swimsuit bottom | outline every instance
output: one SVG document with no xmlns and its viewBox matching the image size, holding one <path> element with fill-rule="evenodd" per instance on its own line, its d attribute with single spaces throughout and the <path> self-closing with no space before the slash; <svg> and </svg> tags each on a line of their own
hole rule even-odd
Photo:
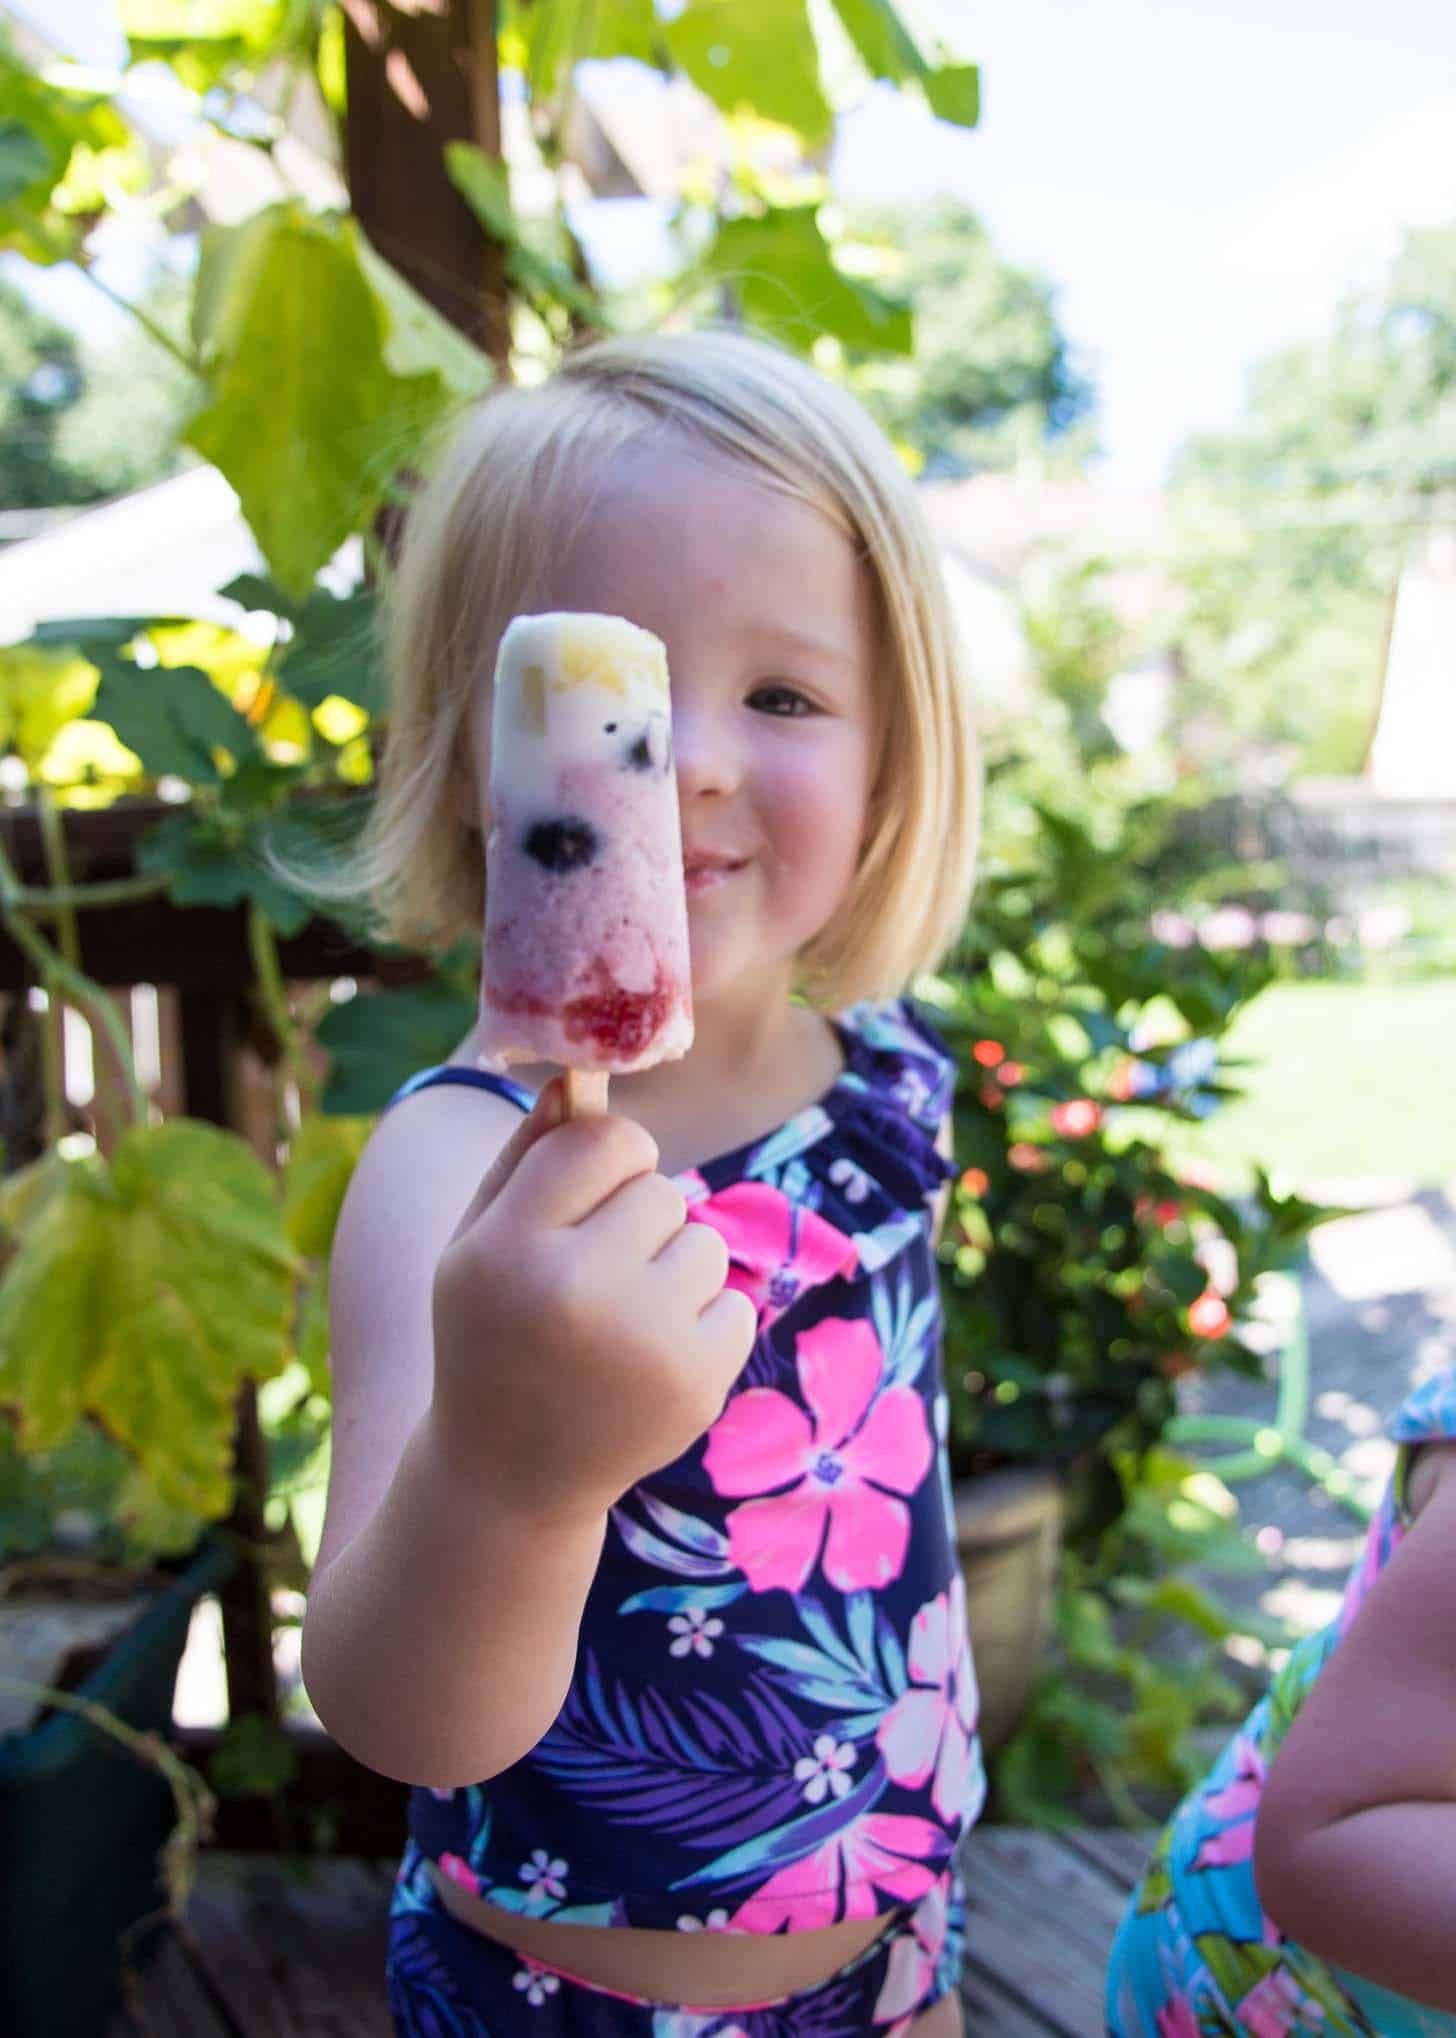
<svg viewBox="0 0 1456 2038">
<path fill-rule="evenodd" d="M 917 2017 L 959 1986 L 965 1935 L 965 1892 L 958 1874 L 950 1869 L 921 1899 L 892 1913 L 879 1937 L 827 1980 L 785 1996 L 733 2006 L 691 2007 L 624 1994 L 504 1946 L 456 1920 L 435 1897 L 410 1847 L 396 1888 L 386 1969 L 391 2009 L 398 2038 L 602 2038 L 867 2038 L 905 2038 Z"/>
</svg>

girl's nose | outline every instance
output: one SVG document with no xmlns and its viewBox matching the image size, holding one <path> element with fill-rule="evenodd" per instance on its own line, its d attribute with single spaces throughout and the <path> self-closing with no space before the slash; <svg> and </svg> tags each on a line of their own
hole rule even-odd
<svg viewBox="0 0 1456 2038">
<path fill-rule="evenodd" d="M 673 700 L 673 742 L 680 802 L 735 793 L 743 780 L 743 763 L 740 747 L 728 717 L 719 711 L 687 700 Z"/>
</svg>

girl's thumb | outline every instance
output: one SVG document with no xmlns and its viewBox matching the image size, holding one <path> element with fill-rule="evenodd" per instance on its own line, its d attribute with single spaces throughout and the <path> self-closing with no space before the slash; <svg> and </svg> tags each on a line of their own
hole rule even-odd
<svg viewBox="0 0 1456 2038">
<path fill-rule="evenodd" d="M 539 1092 L 532 1109 L 516 1129 L 484 1176 L 456 1227 L 452 1238 L 459 1238 L 491 1204 L 501 1192 L 530 1148 L 542 1137 L 564 1121 L 565 1111 L 562 1079 L 555 1076 Z"/>
</svg>

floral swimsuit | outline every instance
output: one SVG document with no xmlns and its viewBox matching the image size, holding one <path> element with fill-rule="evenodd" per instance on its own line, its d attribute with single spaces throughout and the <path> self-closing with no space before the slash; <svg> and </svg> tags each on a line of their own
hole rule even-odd
<svg viewBox="0 0 1456 2038">
<path fill-rule="evenodd" d="M 1456 1437 L 1456 1369 L 1433 1376 L 1401 1406 L 1390 1432 L 1400 1448 L 1396 1470 L 1334 1621 L 1300 1643 L 1207 1779 L 1184 1801 L 1165 1833 L 1152 1866 L 1131 1900 L 1113 1949 L 1106 1998 L 1111 2038 L 1209 2038 L 1209 2034 L 1250 2034 L 1250 2038 L 1352 2038 L 1456 2038 L 1456 2016 L 1421 2006 L 1318 1959 L 1279 1933 L 1257 1902 L 1252 1863 L 1255 1820 L 1267 1771 L 1320 1671 L 1349 1627 L 1409 1525 L 1404 1493 L 1414 1446 Z"/>
<path fill-rule="evenodd" d="M 954 1067 L 943 1042 L 908 1001 L 855 1006 L 834 1021 L 846 1064 L 830 1091 L 773 1133 L 677 1177 L 692 1220 L 714 1226 L 730 1248 L 730 1282 L 757 1303 L 759 1338 L 717 1421 L 686 1454 L 621 1497 L 583 1613 L 574 1678 L 559 1716 L 529 1755 L 480 1786 L 411 1794 L 411 1839 L 397 1880 L 389 1962 L 392 2006 L 401 2032 L 660 2038 L 832 2038 L 875 2031 L 897 2038 L 958 1979 L 964 1905 L 953 1857 L 984 1796 L 976 1695 L 951 1513 L 932 1199 L 952 1170 L 934 1143 L 950 1107 Z M 829 1982 L 779 2001 L 705 2010 L 621 1996 L 517 1953 L 455 1922 L 439 1903 L 429 1864 L 472 1894 L 520 1914 L 603 1928 L 786 1934 L 886 1914 L 882 1936 Z M 454 1066 L 424 1072 L 399 1094 L 436 1082 L 477 1083 L 528 1107 L 530 1095 L 505 1080 Z"/>
</svg>

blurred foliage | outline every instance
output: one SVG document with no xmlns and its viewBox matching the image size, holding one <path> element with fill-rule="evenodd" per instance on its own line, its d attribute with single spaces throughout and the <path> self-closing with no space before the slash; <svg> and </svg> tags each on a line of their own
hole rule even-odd
<svg viewBox="0 0 1456 2038">
<path fill-rule="evenodd" d="M 859 249 L 874 251 L 882 276 L 915 311 L 915 357 L 902 360 L 846 349 L 845 379 L 925 479 L 955 478 L 980 471 L 1010 469 L 1029 457 L 1048 456 L 1076 469 L 1092 450 L 1092 388 L 1076 367 L 1056 316 L 1053 290 L 1044 280 L 1001 257 L 978 217 L 965 203 L 947 196 L 935 202 L 846 209 L 846 225 Z"/>
<path fill-rule="evenodd" d="M 1431 529 L 1451 520 L 1456 499 L 1456 225 L 1412 231 L 1380 284 L 1347 297 L 1324 337 L 1282 349 L 1252 372 L 1242 418 L 1232 430 L 1191 440 L 1174 471 L 1172 500 L 1180 531 L 1175 573 L 1188 598 L 1180 639 L 1188 659 L 1188 711 L 1201 713 L 1206 740 L 1220 731 L 1225 756 L 1255 740 L 1292 769 L 1307 772 L 1358 772 L 1373 729 L 1390 607 L 1401 566 L 1419 555 Z"/>
<path fill-rule="evenodd" d="M 14 1413 L 0 1442 L 4 1534 L 32 1547 L 47 1511 L 116 1556 L 160 1547 L 231 1505 L 231 1416 L 239 1381 L 255 1380 L 274 1473 L 269 1524 L 291 1527 L 305 1558 L 314 1542 L 327 1429 L 327 1265 L 336 1213 L 370 1120 L 408 1073 L 451 1052 L 475 1012 L 477 953 L 420 959 L 421 981 L 346 1001 L 284 984 L 277 943 L 311 918 L 315 902 L 281 871 L 347 847 L 366 812 L 385 709 L 374 600 L 380 511 L 403 504 L 442 427 L 491 385 L 491 364 L 381 257 L 350 213 L 313 208 L 280 170 L 273 197 L 246 216 L 204 226 L 197 253 L 133 305 L 139 335 L 78 393 L 75 356 L 50 324 L 7 297 L 0 329 L 12 423 L 25 424 L 38 460 L 27 499 L 126 486 L 192 451 L 213 462 L 236 491 L 267 568 L 218 591 L 241 605 L 237 628 L 185 615 L 74 617 L 0 649 L 0 744 L 40 817 L 49 874 L 29 885 L 0 848 L 0 917 L 52 1003 L 72 1006 L 109 1042 L 101 1076 L 129 1124 L 106 1153 L 72 1119 L 51 1029 L 42 1029 L 45 1152 L 9 1173 L 0 1196 L 0 1403 Z M 613 321 L 568 214 L 570 116 L 581 62 L 628 54 L 703 93 L 703 140 L 723 168 L 685 168 L 678 210 L 686 266 L 674 289 L 810 350 L 826 333 L 861 351 L 910 352 L 912 312 L 841 261 L 821 153 L 842 95 L 882 80 L 965 126 L 978 115 L 977 71 L 890 3 L 693 0 L 660 21 L 647 0 L 554 9 L 508 1 L 499 12 L 500 57 L 525 92 L 535 210 L 523 213 L 513 172 L 463 140 L 448 145 L 446 171 L 505 260 L 513 367 L 529 381 L 581 334 Z M 34 71 L 0 34 L 0 248 L 37 264 L 72 260 L 110 295 L 96 262 L 105 227 L 145 215 L 173 233 L 196 218 L 190 146 L 211 131 L 245 143 L 277 167 L 288 107 L 302 93 L 337 134 L 347 95 L 341 9 L 331 0 L 120 0 L 129 64 L 163 63 L 193 108 L 194 133 L 152 149 L 129 127 L 118 80 L 58 60 Z M 266 1166 L 237 1136 L 183 1119 L 158 1124 L 139 1085 L 120 1011 L 80 969 L 76 918 L 157 892 L 176 906 L 241 906 L 247 917 L 258 1031 L 276 1043 L 277 1167 Z M 66 811 L 162 795 L 171 807 L 141 841 L 135 876 L 101 892 L 72 878 Z M 345 589 L 335 559 L 348 539 L 363 543 L 365 584 Z M 120 1542 L 95 1525 L 110 1508 Z"/>
</svg>

